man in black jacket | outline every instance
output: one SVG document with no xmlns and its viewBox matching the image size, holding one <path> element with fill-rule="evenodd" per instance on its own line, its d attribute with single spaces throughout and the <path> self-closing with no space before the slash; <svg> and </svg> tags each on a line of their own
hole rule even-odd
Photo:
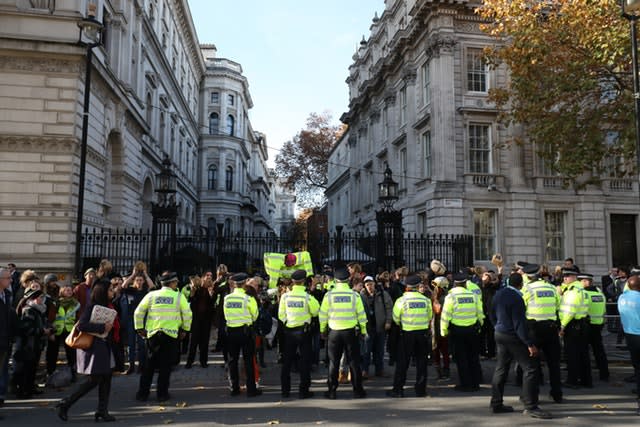
<svg viewBox="0 0 640 427">
<path fill-rule="evenodd" d="M 492 390 L 491 407 L 494 414 L 512 412 L 514 408 L 503 404 L 504 387 L 511 362 L 514 358 L 524 371 L 524 375 L 521 398 L 525 406 L 524 414 L 537 418 L 550 419 L 551 415 L 541 409 L 538 405 L 539 392 L 538 373 L 538 350 L 533 343 L 528 334 L 525 305 L 520 290 L 522 286 L 522 277 L 518 274 L 512 274 L 509 278 L 509 285 L 497 292 L 493 300 L 493 306 L 490 312 L 490 319 L 495 328 L 495 337 L 497 348 L 497 360 L 492 382 Z"/>
<path fill-rule="evenodd" d="M 8 360 L 10 348 L 10 343 L 13 333 L 13 329 L 15 322 L 15 312 L 12 308 L 10 297 L 11 275 L 9 269 L 0 268 L 0 406 L 4 404 L 4 395 L 8 381 Z"/>
</svg>

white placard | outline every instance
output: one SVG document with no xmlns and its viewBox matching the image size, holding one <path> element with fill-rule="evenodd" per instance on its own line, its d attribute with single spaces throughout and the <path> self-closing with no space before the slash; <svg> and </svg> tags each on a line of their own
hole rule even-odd
<svg viewBox="0 0 640 427">
<path fill-rule="evenodd" d="M 104 324 L 109 323 L 113 323 L 117 315 L 117 311 L 103 306 L 98 305 L 94 305 L 90 319 L 90 323 Z M 101 334 L 97 333 L 93 333 L 91 334 L 97 337 L 103 338 L 107 337 L 108 333 L 106 332 Z"/>
</svg>

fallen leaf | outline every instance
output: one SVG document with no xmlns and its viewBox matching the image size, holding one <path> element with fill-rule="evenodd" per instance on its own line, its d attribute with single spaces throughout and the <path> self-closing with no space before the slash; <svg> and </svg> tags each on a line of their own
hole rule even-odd
<svg viewBox="0 0 640 427">
<path fill-rule="evenodd" d="M 184 402 L 180 402 L 176 403 L 176 407 L 183 408 L 187 407 L 188 405 L 187 403 L 183 401 Z"/>
<path fill-rule="evenodd" d="M 162 422 L 165 424 L 172 424 L 173 422 L 173 420 L 169 419 L 165 420 Z"/>
<path fill-rule="evenodd" d="M 268 425 L 276 425 L 280 424 L 280 421 L 278 420 L 270 420 L 268 423 Z"/>
<path fill-rule="evenodd" d="M 164 412 L 166 408 L 162 406 L 158 407 L 157 406 L 156 411 L 162 412 L 163 410 Z"/>
<path fill-rule="evenodd" d="M 193 388 L 196 390 L 203 390 L 206 388 L 203 386 L 197 386 Z"/>
<path fill-rule="evenodd" d="M 606 405 L 599 404 L 595 404 L 594 403 L 593 408 L 603 410 L 608 409 Z"/>
</svg>

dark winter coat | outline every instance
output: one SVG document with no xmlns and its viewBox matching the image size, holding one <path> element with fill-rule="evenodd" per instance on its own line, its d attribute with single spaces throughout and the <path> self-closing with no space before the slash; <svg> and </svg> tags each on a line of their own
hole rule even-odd
<svg viewBox="0 0 640 427">
<path fill-rule="evenodd" d="M 112 354 L 113 337 L 111 331 L 105 339 L 94 337 L 93 344 L 88 350 L 77 349 L 77 372 L 80 374 L 93 375 L 106 375 L 111 373 L 115 363 Z M 80 318 L 78 328 L 81 332 L 96 333 L 100 334 L 104 332 L 105 324 L 90 323 L 91 315 L 93 309 L 93 305 L 89 305 Z"/>
</svg>

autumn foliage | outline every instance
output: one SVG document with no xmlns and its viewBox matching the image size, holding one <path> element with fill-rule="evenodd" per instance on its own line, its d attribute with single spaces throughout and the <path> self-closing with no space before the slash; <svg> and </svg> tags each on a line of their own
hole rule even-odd
<svg viewBox="0 0 640 427">
<path fill-rule="evenodd" d="M 306 123 L 306 128 L 301 130 L 292 140 L 285 143 L 275 160 L 277 176 L 285 180 L 286 185 L 296 190 L 297 204 L 302 207 L 313 207 L 321 205 L 324 201 L 324 191 L 327 187 L 328 175 L 328 165 L 329 153 L 339 137 L 340 127 L 331 125 L 331 115 L 326 113 L 322 114 L 311 113 Z"/>
<path fill-rule="evenodd" d="M 476 12 L 486 20 L 481 29 L 496 39 L 495 45 L 485 49 L 488 62 L 495 67 L 506 65 L 510 72 L 509 86 L 491 89 L 490 96 L 501 112 L 501 119 L 507 123 L 518 123 L 524 126 L 526 140 L 513 140 L 517 143 L 532 144 L 549 169 L 562 175 L 574 186 L 578 188 L 604 176 L 624 176 L 635 172 L 635 148 L 634 107 L 629 22 L 622 15 L 618 0 L 485 0 Z M 612 158 L 627 159 L 614 165 L 606 160 Z"/>
</svg>

